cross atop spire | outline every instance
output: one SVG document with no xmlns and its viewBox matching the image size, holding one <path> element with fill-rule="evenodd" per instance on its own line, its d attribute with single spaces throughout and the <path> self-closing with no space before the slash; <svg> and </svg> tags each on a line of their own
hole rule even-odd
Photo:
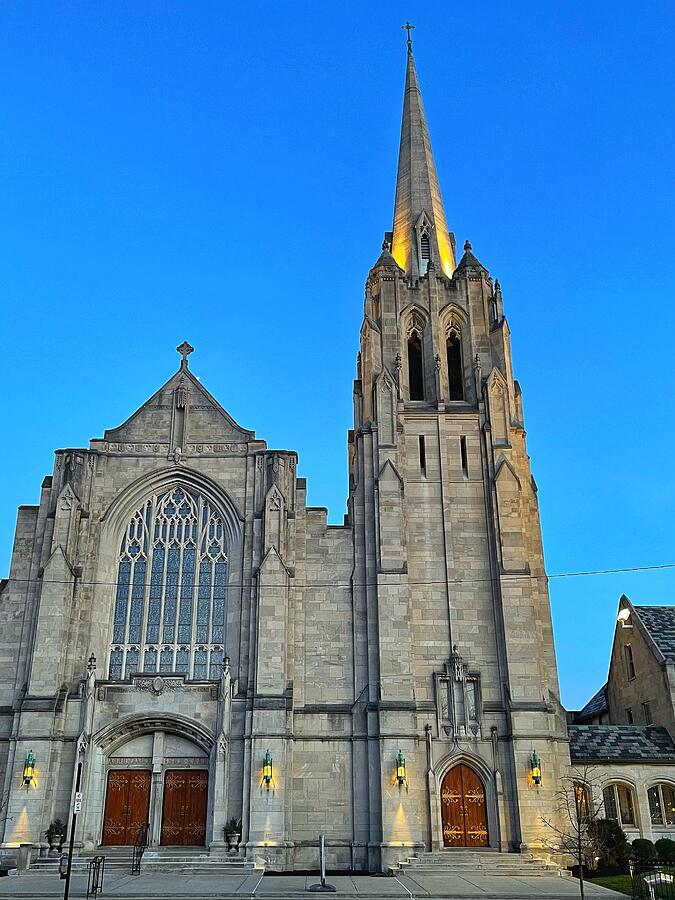
<svg viewBox="0 0 675 900">
<path fill-rule="evenodd" d="M 194 347 L 191 346 L 187 341 L 183 341 L 181 344 L 176 347 L 177 352 L 181 353 L 182 358 L 181 363 L 181 369 L 186 369 L 188 366 L 188 356 L 194 351 Z"/>
<path fill-rule="evenodd" d="M 411 31 L 416 27 L 407 20 L 406 23 L 400 27 L 407 31 L 407 42 L 408 52 L 412 54 L 412 46 Z"/>
</svg>

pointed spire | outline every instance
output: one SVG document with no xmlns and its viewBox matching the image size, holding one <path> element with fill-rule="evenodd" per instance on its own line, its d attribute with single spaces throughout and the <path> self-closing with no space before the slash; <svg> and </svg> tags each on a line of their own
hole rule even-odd
<svg viewBox="0 0 675 900">
<path fill-rule="evenodd" d="M 398 263 L 410 277 L 417 278 L 426 271 L 426 256 L 450 278 L 455 268 L 454 254 L 450 240 L 417 76 L 411 42 L 408 30 L 407 53 L 407 65 L 395 202 L 392 253 Z"/>
</svg>

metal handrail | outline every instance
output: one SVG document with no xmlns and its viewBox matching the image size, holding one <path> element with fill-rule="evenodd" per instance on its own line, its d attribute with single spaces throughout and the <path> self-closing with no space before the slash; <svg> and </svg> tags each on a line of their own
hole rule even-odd
<svg viewBox="0 0 675 900">
<path fill-rule="evenodd" d="M 148 845 L 148 839 L 149 823 L 143 823 L 139 828 L 134 844 L 132 860 L 131 875 L 140 875 L 141 864 L 144 853 Z"/>
<path fill-rule="evenodd" d="M 99 893 L 103 891 L 103 886 L 105 866 L 105 856 L 97 855 L 92 858 L 88 864 L 87 869 L 88 869 L 87 900 L 90 898 L 97 898 Z"/>
</svg>

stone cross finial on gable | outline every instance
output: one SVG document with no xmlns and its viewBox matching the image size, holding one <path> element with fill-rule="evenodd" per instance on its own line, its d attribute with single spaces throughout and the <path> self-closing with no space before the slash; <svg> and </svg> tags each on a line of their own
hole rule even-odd
<svg viewBox="0 0 675 900">
<path fill-rule="evenodd" d="M 187 358 L 195 349 L 186 341 L 182 341 L 184 342 L 175 348 L 181 354 L 182 358 L 181 364 L 181 368 L 187 368 L 188 365 Z"/>
</svg>

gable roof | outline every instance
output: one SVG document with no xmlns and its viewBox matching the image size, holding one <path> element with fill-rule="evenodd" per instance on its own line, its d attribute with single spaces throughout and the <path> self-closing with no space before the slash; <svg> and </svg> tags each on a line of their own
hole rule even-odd
<svg viewBox="0 0 675 900">
<path fill-rule="evenodd" d="M 666 729 L 662 726 L 650 725 L 643 726 L 627 725 L 570 725 L 568 729 L 570 741 L 570 754 L 573 761 L 580 762 L 675 762 L 675 744 Z"/>
<path fill-rule="evenodd" d="M 104 441 L 124 441 L 147 440 L 147 434 L 157 430 L 166 432 L 168 437 L 172 416 L 172 394 L 178 388 L 185 388 L 188 392 L 188 402 L 193 417 L 197 416 L 202 420 L 197 432 L 202 442 L 228 440 L 246 442 L 255 440 L 255 433 L 240 426 L 208 391 L 189 369 L 186 364 L 182 364 L 175 374 L 139 408 L 120 425 L 114 428 L 105 430 Z"/>
<path fill-rule="evenodd" d="M 577 714 L 575 720 L 579 724 L 585 719 L 590 719 L 600 715 L 608 711 L 607 688 L 606 682 Z"/>
<path fill-rule="evenodd" d="M 655 645 L 662 654 L 666 661 L 675 663 L 675 606 L 633 606 L 633 608 Z"/>
</svg>

